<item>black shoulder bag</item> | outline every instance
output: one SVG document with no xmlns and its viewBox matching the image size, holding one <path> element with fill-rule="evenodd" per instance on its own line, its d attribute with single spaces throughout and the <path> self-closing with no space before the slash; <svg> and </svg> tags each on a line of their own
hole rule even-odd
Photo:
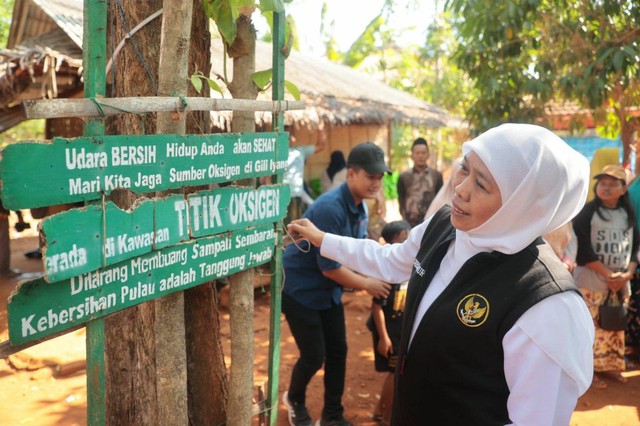
<svg viewBox="0 0 640 426">
<path fill-rule="evenodd" d="M 627 321 L 627 308 L 623 302 L 622 296 L 619 291 L 613 298 L 611 290 L 609 290 L 606 299 L 599 305 L 598 322 L 601 329 L 609 331 L 621 331 L 626 329 Z"/>
</svg>

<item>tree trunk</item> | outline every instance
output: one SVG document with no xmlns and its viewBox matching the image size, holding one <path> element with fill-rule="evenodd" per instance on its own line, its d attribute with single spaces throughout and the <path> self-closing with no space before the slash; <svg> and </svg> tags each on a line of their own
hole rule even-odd
<svg viewBox="0 0 640 426">
<path fill-rule="evenodd" d="M 105 364 L 106 424 L 115 426 L 123 424 L 150 425 L 158 424 L 157 412 L 154 330 L 155 312 L 153 303 L 144 303 L 107 317 L 105 321 Z M 107 96 L 114 97 L 137 96 L 151 96 L 157 94 L 157 74 L 159 55 L 161 20 L 155 18 L 133 37 L 137 50 L 143 55 L 140 59 L 131 41 L 127 42 L 114 61 L 113 74 L 107 77 L 112 80 Z M 128 30 L 162 7 L 162 0 L 152 0 L 148 2 L 109 2 L 108 52 L 112 52 L 115 44 L 126 37 Z M 155 133 L 155 114 L 148 114 L 143 117 L 132 115 L 121 115 L 108 121 L 107 134 L 145 134 Z M 116 191 L 110 198 L 122 208 L 129 208 L 136 197 L 128 191 Z"/>
<path fill-rule="evenodd" d="M 156 316 L 155 328 L 156 364 L 156 378 L 158 417 L 159 425 L 188 425 L 186 349 L 183 292 L 177 292 L 154 300 Z M 191 34 L 192 12 L 193 0 L 163 0 L 161 45 L 158 78 L 158 96 L 186 95 L 188 87 L 189 42 Z M 185 134 L 185 119 L 184 114 L 165 113 L 158 113 L 157 129 L 159 134 Z M 162 191 L 155 195 L 162 197 L 178 192 L 184 193 L 184 190 Z"/>
<path fill-rule="evenodd" d="M 156 380 L 155 315 L 154 302 L 136 306 L 105 318 L 105 344 L 106 424 L 119 425 L 124 424 L 159 425 Z M 218 313 L 211 285 L 206 284 L 185 291 L 186 336 L 196 336 L 195 341 L 187 343 L 189 418 L 193 424 L 222 424 L 225 415 L 226 373 L 220 340 Z M 107 76 L 111 83 L 107 93 L 107 97 L 142 96 L 157 96 L 161 19 L 151 21 L 128 41 L 114 61 L 113 73 Z M 127 31 L 164 6 L 160 0 L 153 0 L 146 2 L 109 2 L 108 30 L 109 52 L 127 36 Z M 200 1 L 194 2 L 189 74 L 194 73 L 196 68 L 207 75 L 210 67 L 210 40 L 207 20 Z M 108 121 L 108 134 L 152 134 L 156 132 L 155 113 L 142 116 L 122 115 Z M 187 115 L 187 132 L 192 133 L 208 133 L 209 113 L 195 112 Z M 135 198 L 129 191 L 117 191 L 109 198 L 122 207 L 130 207 Z M 191 307 L 193 299 L 212 305 Z M 195 90 L 190 88 L 189 96 L 196 96 Z M 202 420 L 205 414 L 214 420 Z"/>
<path fill-rule="evenodd" d="M 218 303 L 213 282 L 187 289 L 184 293 L 185 319 L 187 350 L 188 396 L 190 424 L 200 426 L 215 426 L 224 424 L 226 420 L 228 391 L 228 380 L 221 340 Z M 195 1 L 193 8 L 192 35 L 191 37 L 189 69 L 188 75 L 192 75 L 199 71 L 209 76 L 211 60 L 211 38 L 208 30 L 209 18 L 205 15 L 201 1 Z M 186 128 L 188 132 L 206 134 L 210 132 L 210 113 L 206 111 L 197 111 L 187 114 Z M 194 88 L 189 86 L 188 97 L 199 96 Z M 201 96 L 209 96 L 209 87 L 204 83 Z"/>
<path fill-rule="evenodd" d="M 253 269 L 233 275 L 230 280 L 230 303 L 231 357 L 230 392 L 227 425 L 232 426 L 245 426 L 251 423 L 251 410 L 253 390 L 253 368 L 254 358 L 253 347 L 254 329 L 253 325 L 254 305 L 253 282 Z M 237 39 L 233 44 L 242 46 L 242 54 L 234 58 L 233 69 L 233 80 L 229 86 L 230 91 L 235 99 L 255 99 L 258 93 L 257 88 L 250 77 L 255 71 L 255 31 L 250 18 L 241 15 L 237 21 Z M 232 132 L 255 132 L 255 113 L 235 111 L 233 115 Z M 237 182 L 238 184 L 255 186 L 255 179 L 248 179 Z"/>
</svg>

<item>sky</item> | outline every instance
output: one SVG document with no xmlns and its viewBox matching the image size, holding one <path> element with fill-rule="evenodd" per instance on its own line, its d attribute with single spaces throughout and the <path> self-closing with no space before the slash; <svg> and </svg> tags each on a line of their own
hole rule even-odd
<svg viewBox="0 0 640 426">
<path fill-rule="evenodd" d="M 364 30 L 374 17 L 378 15 L 382 8 L 385 0 L 324 0 L 327 4 L 328 10 L 328 21 L 334 21 L 334 30 L 333 34 L 339 51 L 345 52 Z M 301 51 L 316 56 L 324 56 L 324 48 L 321 37 L 320 28 L 320 19 L 323 0 L 295 0 L 285 5 L 287 13 L 295 19 Z M 426 30 L 432 20 L 438 0 L 397 0 L 397 11 L 389 24 L 395 28 L 404 30 L 401 42 L 413 43 L 418 45 L 422 44 Z M 407 3 L 413 4 L 409 8 L 405 7 Z"/>
</svg>

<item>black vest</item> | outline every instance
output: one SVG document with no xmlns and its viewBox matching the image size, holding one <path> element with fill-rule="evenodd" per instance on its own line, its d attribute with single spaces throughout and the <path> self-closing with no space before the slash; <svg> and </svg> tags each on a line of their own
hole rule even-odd
<svg viewBox="0 0 640 426">
<path fill-rule="evenodd" d="M 526 310 L 548 296 L 568 290 L 577 291 L 571 276 L 548 245 L 540 238 L 518 253 L 510 255 L 494 252 L 476 254 L 465 263 L 442 293 L 436 299 L 422 318 L 407 352 L 408 342 L 417 307 L 455 236 L 455 230 L 450 222 L 450 207 L 446 206 L 437 212 L 425 232 L 409 284 L 397 367 L 392 424 L 396 426 L 405 425 L 418 425 L 457 426 L 466 424 L 501 425 L 510 423 L 507 410 L 508 389 L 504 373 L 503 337 Z"/>
</svg>

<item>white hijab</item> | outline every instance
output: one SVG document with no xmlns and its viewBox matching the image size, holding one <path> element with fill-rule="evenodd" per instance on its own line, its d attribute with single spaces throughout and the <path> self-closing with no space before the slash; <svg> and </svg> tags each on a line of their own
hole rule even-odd
<svg viewBox="0 0 640 426">
<path fill-rule="evenodd" d="M 559 227 L 571 220 L 582 209 L 587 196 L 589 181 L 589 164 L 586 158 L 570 147 L 552 132 L 540 126 L 525 124 L 504 124 L 487 131 L 471 141 L 464 143 L 462 148 L 464 156 L 471 151 L 475 152 L 489 169 L 501 192 L 502 206 L 489 220 L 480 226 L 467 232 L 457 231 L 455 243 L 442 261 L 440 271 L 443 282 L 448 283 L 466 260 L 475 254 L 485 251 L 497 251 L 507 254 L 514 254 L 525 248 L 538 237 Z"/>
</svg>

